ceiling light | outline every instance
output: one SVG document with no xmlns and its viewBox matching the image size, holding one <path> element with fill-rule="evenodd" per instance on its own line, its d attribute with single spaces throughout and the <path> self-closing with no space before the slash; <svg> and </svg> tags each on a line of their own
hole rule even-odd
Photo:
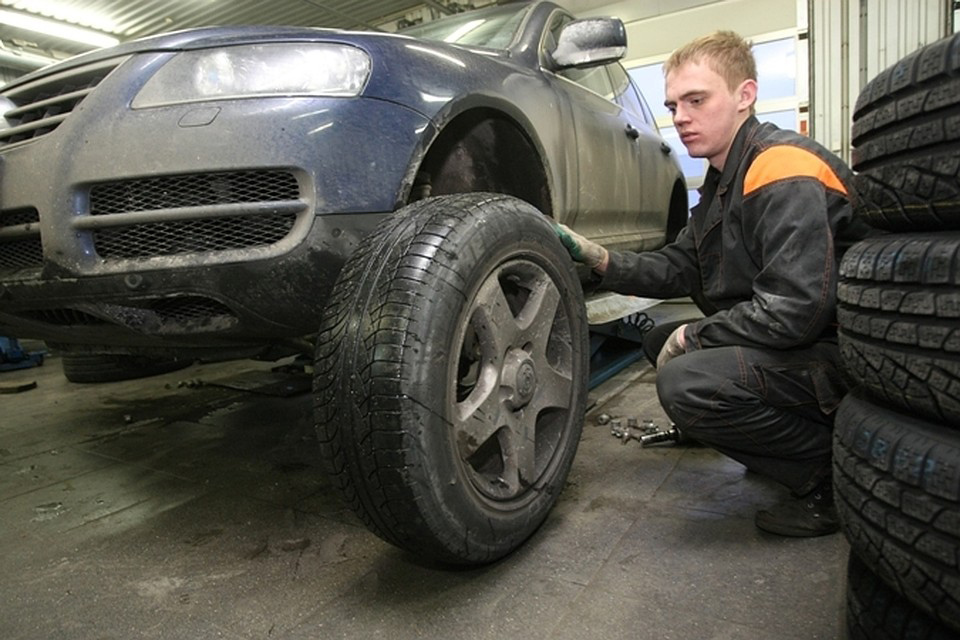
<svg viewBox="0 0 960 640">
<path fill-rule="evenodd" d="M 119 39 L 106 34 L 56 21 L 32 16 L 7 10 L 0 9 L 0 23 L 13 27 L 27 30 L 96 47 L 114 46 L 119 43 Z"/>
</svg>

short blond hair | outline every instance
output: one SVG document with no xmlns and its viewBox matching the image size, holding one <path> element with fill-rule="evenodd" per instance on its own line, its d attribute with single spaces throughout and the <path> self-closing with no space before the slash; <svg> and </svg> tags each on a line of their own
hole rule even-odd
<svg viewBox="0 0 960 640">
<path fill-rule="evenodd" d="M 757 80 L 756 62 L 751 49 L 751 43 L 733 31 L 718 31 L 712 34 L 698 38 L 674 51 L 665 63 L 663 68 L 665 76 L 687 63 L 706 63 L 710 68 L 724 79 L 729 89 L 733 92 L 744 81 L 748 79 Z"/>
</svg>

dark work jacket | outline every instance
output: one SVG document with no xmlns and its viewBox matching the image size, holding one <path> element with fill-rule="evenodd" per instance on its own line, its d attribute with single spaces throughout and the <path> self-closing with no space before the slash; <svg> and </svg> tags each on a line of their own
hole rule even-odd
<svg viewBox="0 0 960 640">
<path fill-rule="evenodd" d="M 691 296 L 706 317 L 686 326 L 686 350 L 733 345 L 780 349 L 804 346 L 820 340 L 835 340 L 838 267 L 843 245 L 865 236 L 863 225 L 854 222 L 852 208 L 854 195 L 851 170 L 838 158 L 811 139 L 750 117 L 741 127 L 731 147 L 722 173 L 711 166 L 700 191 L 701 199 L 675 241 L 659 250 L 639 253 L 611 252 L 609 266 L 599 286 L 625 294 L 656 298 Z"/>
</svg>

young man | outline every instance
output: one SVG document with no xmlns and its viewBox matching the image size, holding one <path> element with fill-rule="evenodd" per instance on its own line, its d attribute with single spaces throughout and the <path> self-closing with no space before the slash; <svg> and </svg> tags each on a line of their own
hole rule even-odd
<svg viewBox="0 0 960 640">
<path fill-rule="evenodd" d="M 657 391 L 665 411 L 682 432 L 788 487 L 793 495 L 785 502 L 756 515 L 756 525 L 763 530 L 789 536 L 817 536 L 838 531 L 831 481 L 831 437 L 833 414 L 846 390 L 839 371 L 835 321 L 840 244 L 863 234 L 853 232 L 851 171 L 837 158 L 809 138 L 758 121 L 753 113 L 757 94 L 756 67 L 749 44 L 733 32 L 719 32 L 696 40 L 674 52 L 665 65 L 666 102 L 681 140 L 692 156 L 706 158 L 710 165 L 689 223 L 673 243 L 657 251 L 639 253 L 611 252 L 559 225 L 557 230 L 574 259 L 590 265 L 602 278 L 600 287 L 626 294 L 664 298 L 690 295 L 706 317 L 657 327 L 645 337 L 644 350 L 658 368 Z"/>
</svg>

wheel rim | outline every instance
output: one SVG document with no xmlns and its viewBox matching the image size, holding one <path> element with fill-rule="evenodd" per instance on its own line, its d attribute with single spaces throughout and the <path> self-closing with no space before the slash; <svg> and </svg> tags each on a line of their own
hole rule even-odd
<svg viewBox="0 0 960 640">
<path fill-rule="evenodd" d="M 482 495 L 495 501 L 513 501 L 522 498 L 543 477 L 566 444 L 568 420 L 574 393 L 572 341 L 568 316 L 557 284 L 541 266 L 529 260 L 519 259 L 501 264 L 484 280 L 471 302 L 457 333 L 458 358 L 454 390 L 448 397 L 458 455 L 471 485 Z"/>
</svg>

